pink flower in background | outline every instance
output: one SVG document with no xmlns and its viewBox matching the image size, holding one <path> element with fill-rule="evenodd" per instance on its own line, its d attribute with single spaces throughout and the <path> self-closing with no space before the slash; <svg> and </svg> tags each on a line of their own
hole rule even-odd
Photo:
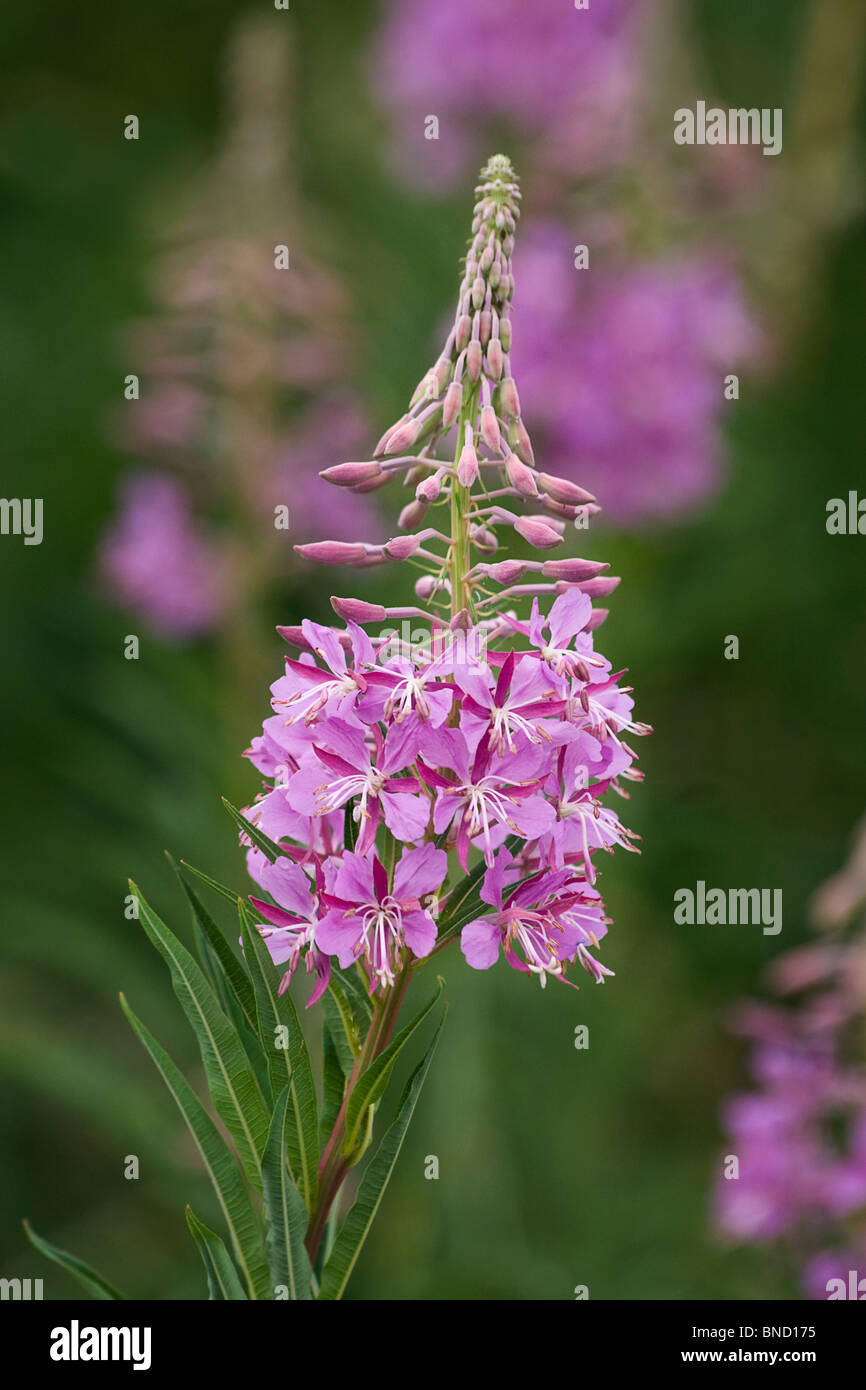
<svg viewBox="0 0 866 1390">
<path fill-rule="evenodd" d="M 740 1010 L 735 1029 L 749 1039 L 753 1090 L 730 1099 L 723 1114 L 727 1152 L 738 1157 L 739 1175 L 719 1178 L 715 1196 L 715 1222 L 722 1234 L 733 1240 L 762 1243 L 785 1241 L 802 1270 L 802 1283 L 808 1298 L 842 1297 L 835 1279 L 847 1287 L 851 1270 L 866 1274 L 866 1067 L 861 1060 L 863 1018 L 866 1011 L 866 938 L 862 922 L 852 934 L 841 930 L 866 898 L 866 829 L 862 829 L 849 865 L 817 893 L 812 914 L 822 929 L 836 932 L 833 940 L 795 949 L 774 962 L 770 980 L 778 994 L 799 996 L 794 1006 L 750 1005 Z"/>
<path fill-rule="evenodd" d="M 520 328 L 511 357 L 534 409 L 531 421 L 551 469 L 580 479 L 604 498 L 604 515 L 622 525 L 638 525 L 692 511 L 720 488 L 723 477 L 721 431 L 726 403 L 723 393 L 724 377 L 755 358 L 761 344 L 758 331 L 745 306 L 735 273 L 709 256 L 685 260 L 671 258 L 616 270 L 575 270 L 573 247 L 581 239 L 556 222 L 526 226 L 515 258 L 518 269 Z"/>
<path fill-rule="evenodd" d="M 123 604 L 141 615 L 153 629 L 172 639 L 184 638 L 209 629 L 218 620 L 227 597 L 227 576 L 220 546 L 195 519 L 190 497 L 179 481 L 164 473 L 140 472 L 127 478 L 122 488 L 117 515 L 102 540 L 98 560 L 99 573 L 107 589 Z"/>
<path fill-rule="evenodd" d="M 632 0 L 607 0 L 580 11 L 566 0 L 391 0 L 371 58 L 371 80 L 376 96 L 390 116 L 394 156 L 402 176 L 427 186 L 452 184 L 475 161 L 486 125 L 508 123 L 521 138 L 536 141 L 535 161 L 577 177 L 603 169 L 623 158 L 629 149 L 633 115 L 636 3 Z M 425 139 L 424 122 L 430 114 L 439 118 L 438 140 Z"/>
</svg>

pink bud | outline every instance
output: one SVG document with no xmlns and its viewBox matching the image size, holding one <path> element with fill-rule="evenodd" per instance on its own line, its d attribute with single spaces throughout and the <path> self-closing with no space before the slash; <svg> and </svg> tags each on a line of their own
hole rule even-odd
<svg viewBox="0 0 866 1390">
<path fill-rule="evenodd" d="M 336 541 L 322 541 L 294 546 L 295 551 L 305 559 L 328 565 L 347 564 L 354 565 L 362 563 L 368 554 L 363 543 L 352 543 Z"/>
<path fill-rule="evenodd" d="M 355 598 L 343 598 L 332 595 L 330 601 L 333 609 L 337 615 L 347 621 L 353 621 L 357 623 L 374 622 L 381 622 L 385 620 L 386 612 L 384 606 Z"/>
<path fill-rule="evenodd" d="M 494 553 L 498 548 L 498 540 L 495 532 L 484 526 L 470 525 L 470 536 L 477 549 L 484 553 Z"/>
<path fill-rule="evenodd" d="M 486 347 L 490 340 L 492 327 L 492 315 L 490 310 L 483 310 L 480 316 L 479 325 L 479 337 L 482 347 Z"/>
<path fill-rule="evenodd" d="M 458 416 L 462 403 L 463 391 L 462 384 L 458 381 L 454 381 L 449 385 L 445 395 L 442 413 L 442 426 L 446 430 L 451 428 Z"/>
<path fill-rule="evenodd" d="M 586 625 L 586 631 L 594 631 L 606 620 L 609 615 L 609 610 L 602 608 L 593 609 L 593 611 L 590 618 Z"/>
<path fill-rule="evenodd" d="M 595 497 L 589 492 L 567 479 L 540 471 L 537 475 L 537 481 L 542 490 L 557 501 L 564 503 L 580 504 L 595 501 Z"/>
<path fill-rule="evenodd" d="M 383 451 L 387 456 L 401 453 L 415 443 L 419 432 L 419 421 L 413 417 L 405 416 L 393 429 L 387 437 Z"/>
<path fill-rule="evenodd" d="M 325 480 L 338 486 L 353 487 L 382 476 L 382 469 L 377 461 L 365 461 L 363 462 L 345 462 L 320 471 L 319 476 Z"/>
<path fill-rule="evenodd" d="M 543 577 L 561 580 L 565 580 L 574 583 L 592 578 L 609 568 L 609 564 L 602 562 L 594 562 L 578 558 L 570 558 L 544 562 L 542 569 Z"/>
<path fill-rule="evenodd" d="M 408 558 L 416 552 L 420 545 L 420 539 L 417 535 L 396 536 L 387 541 L 383 548 L 385 554 L 394 561 L 402 561 Z"/>
<path fill-rule="evenodd" d="M 493 378 L 498 380 L 501 376 L 503 368 L 503 354 L 501 344 L 498 338 L 491 339 L 487 347 L 487 362 L 489 375 Z"/>
<path fill-rule="evenodd" d="M 428 503 L 416 499 L 403 508 L 398 518 L 398 525 L 401 530 L 408 531 L 414 530 L 423 520 L 428 508 Z"/>
<path fill-rule="evenodd" d="M 520 403 L 516 385 L 513 378 L 508 376 L 501 383 L 499 388 L 500 398 L 506 416 L 520 418 Z"/>
<path fill-rule="evenodd" d="M 515 453 L 529 466 L 534 466 L 534 455 L 530 439 L 527 430 L 520 419 L 512 419 L 508 431 L 509 441 Z"/>
<path fill-rule="evenodd" d="M 580 582 L 578 586 L 582 592 L 592 598 L 608 596 L 617 588 L 621 581 L 619 576 L 598 576 Z"/>
<path fill-rule="evenodd" d="M 485 293 L 485 284 L 483 279 L 480 275 L 476 275 L 472 285 L 472 302 L 475 309 L 480 310 L 484 301 Z"/>
<path fill-rule="evenodd" d="M 416 488 L 416 499 L 429 504 L 436 501 L 440 492 L 442 479 L 444 475 L 444 469 L 440 469 L 423 479 Z"/>
<path fill-rule="evenodd" d="M 462 352 L 466 347 L 471 337 L 472 320 L 468 314 L 462 314 L 457 319 L 455 325 L 455 347 L 458 353 Z"/>
<path fill-rule="evenodd" d="M 466 363 L 467 375 L 471 381 L 477 381 L 480 377 L 482 365 L 482 350 L 480 341 L 473 339 L 468 345 L 466 352 Z"/>
<path fill-rule="evenodd" d="M 533 498 L 539 496 L 535 481 L 533 471 L 524 464 L 512 452 L 505 461 L 505 470 L 509 483 L 523 496 Z"/>
<path fill-rule="evenodd" d="M 457 468 L 458 479 L 463 487 L 471 488 L 478 476 L 479 469 L 477 456 L 474 446 L 470 443 L 466 443 L 461 453 Z"/>
<path fill-rule="evenodd" d="M 482 408 L 480 420 L 480 429 L 482 438 L 490 451 L 497 454 L 501 447 L 501 434 L 494 409 L 489 404 Z"/>
<path fill-rule="evenodd" d="M 427 602 L 440 593 L 450 594 L 450 585 L 447 579 L 430 575 L 424 575 L 419 578 L 414 587 L 416 597 L 423 602 Z"/>
<path fill-rule="evenodd" d="M 515 524 L 515 530 L 534 548 L 542 550 L 552 548 L 561 543 L 562 538 L 559 532 L 554 529 L 546 522 L 536 516 L 519 518 Z"/>
<path fill-rule="evenodd" d="M 499 337 L 504 352 L 509 352 L 511 347 L 512 337 L 512 326 L 510 318 L 504 316 L 500 319 L 499 330 Z"/>
<path fill-rule="evenodd" d="M 519 560 L 506 560 L 486 567 L 486 573 L 497 582 L 503 585 L 508 585 L 517 582 L 525 572 L 526 566 L 524 562 Z"/>
<path fill-rule="evenodd" d="M 280 636 L 289 643 L 303 650 L 311 651 L 312 647 L 304 635 L 301 627 L 292 625 L 284 626 L 278 625 L 276 629 Z"/>
</svg>

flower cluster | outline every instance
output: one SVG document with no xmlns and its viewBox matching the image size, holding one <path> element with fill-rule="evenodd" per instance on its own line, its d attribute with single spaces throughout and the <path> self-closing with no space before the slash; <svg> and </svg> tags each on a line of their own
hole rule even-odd
<svg viewBox="0 0 866 1390">
<path fill-rule="evenodd" d="M 756 1089 L 728 1101 L 724 1116 L 729 1152 L 738 1157 L 738 1178 L 720 1180 L 716 1196 L 716 1222 L 727 1238 L 758 1243 L 785 1242 L 801 1269 L 806 1294 L 826 1300 L 838 1279 L 846 1289 L 849 1270 L 863 1270 L 866 1253 L 866 1073 L 859 1056 L 866 996 L 866 939 L 862 929 L 848 934 L 841 929 L 855 908 L 866 899 L 866 836 L 864 832 L 851 866 L 824 887 L 816 900 L 816 920 L 835 933 L 824 941 L 791 951 L 775 962 L 771 980 L 777 994 L 797 1000 L 794 1008 L 780 1003 L 745 1006 L 734 1025 L 751 1043 L 750 1066 Z"/>
<path fill-rule="evenodd" d="M 594 955 L 609 923 L 596 884 L 596 855 L 636 841 L 604 798 L 638 776 L 631 739 L 650 730 L 633 720 L 630 688 L 595 647 L 594 632 L 607 614 L 591 602 L 617 585 L 601 563 L 579 559 L 493 558 L 508 527 L 532 551 L 548 552 L 562 544 L 567 522 L 596 513 L 593 497 L 575 484 L 537 469 L 510 366 L 513 249 L 520 194 L 509 161 L 496 155 L 483 172 L 454 323 L 440 357 L 418 386 L 408 412 L 385 432 L 371 459 L 324 470 L 327 480 L 363 493 L 402 472 L 415 494 L 399 518 L 402 533 L 380 544 L 328 541 L 297 547 L 311 560 L 357 568 L 408 562 L 422 570 L 415 596 L 427 604 L 389 607 L 353 597 L 331 598 L 343 628 L 306 621 L 280 631 L 298 650 L 272 688 L 272 712 L 247 754 L 269 784 L 245 815 L 284 853 L 273 862 L 254 844 L 248 849 L 249 872 L 270 899 L 254 898 L 273 959 L 288 965 L 283 989 L 302 960 L 317 979 L 314 999 L 325 989 L 333 955 L 343 967 L 359 962 L 373 991 L 391 985 L 402 968 L 458 937 L 469 965 L 487 969 L 502 951 L 511 965 L 545 980 L 578 963 L 598 982 L 609 972 Z M 514 605 L 531 598 L 531 612 L 521 619 Z"/>
</svg>

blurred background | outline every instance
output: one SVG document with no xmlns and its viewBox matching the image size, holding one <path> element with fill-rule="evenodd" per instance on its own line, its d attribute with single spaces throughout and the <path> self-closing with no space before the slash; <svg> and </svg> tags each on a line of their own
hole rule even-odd
<svg viewBox="0 0 866 1390">
<path fill-rule="evenodd" d="M 475 0 L 295 0 L 288 12 L 220 0 L 123 8 L 91 0 L 63 14 L 39 0 L 0 9 L 0 229 L 6 494 L 44 498 L 43 543 L 2 536 L 3 878 L 1 1275 L 44 1277 L 46 1298 L 80 1297 L 80 1290 L 24 1244 L 21 1217 L 143 1299 L 199 1298 L 203 1283 L 182 1206 L 217 1219 L 171 1100 L 118 1010 L 118 989 L 198 1083 L 197 1054 L 162 965 L 123 908 L 130 875 L 180 933 L 189 927 L 164 849 L 247 891 L 242 856 L 219 796 L 247 805 L 259 782 L 240 755 L 261 722 L 285 649 L 273 627 L 332 616 L 326 598 L 347 581 L 295 563 L 291 544 L 318 536 L 384 540 L 405 497 L 399 488 L 351 500 L 315 478 L 318 469 L 368 452 L 430 363 L 455 292 L 478 165 L 499 147 L 513 156 L 525 191 L 516 257 L 515 370 L 538 457 L 594 490 L 605 512 L 568 544 L 622 576 L 599 646 L 635 683 L 638 716 L 655 727 L 625 821 L 643 837 L 643 854 L 606 860 L 602 888 L 614 924 L 603 957 L 617 975 L 601 989 L 541 990 L 503 965 L 482 975 L 447 957 L 448 1024 L 407 1144 L 353 1284 L 356 1299 L 570 1299 L 577 1284 L 608 1299 L 800 1297 L 798 1264 L 780 1242 L 721 1239 L 710 1206 L 727 1146 L 719 1111 L 748 1082 L 743 1047 L 726 1022 L 734 1001 L 757 992 L 770 959 L 810 938 L 809 897 L 841 864 L 866 801 L 864 537 L 827 534 L 827 501 L 866 487 L 861 367 L 866 357 L 863 64 L 866 14 L 858 0 L 601 4 Z M 673 893 L 696 883 L 783 889 L 784 931 L 674 924 Z M 784 148 L 675 146 L 672 112 L 696 102 L 784 110 Z M 374 602 L 406 576 L 383 569 L 354 587 Z M 140 1155 L 141 1179 L 124 1180 L 125 1155 Z M 439 1156 L 439 1181 L 423 1180 L 427 1154 Z M 274 269 L 274 247 L 285 244 L 291 269 Z M 277 506 L 290 507 L 289 530 L 274 528 Z M 589 269 L 575 269 L 575 246 L 589 247 Z M 588 1052 L 573 1045 L 579 1024 L 589 1026 Z"/>
</svg>

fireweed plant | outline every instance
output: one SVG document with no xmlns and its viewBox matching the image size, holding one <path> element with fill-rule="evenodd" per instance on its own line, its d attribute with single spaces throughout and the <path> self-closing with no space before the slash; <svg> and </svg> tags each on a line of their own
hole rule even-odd
<svg viewBox="0 0 866 1390">
<path fill-rule="evenodd" d="M 170 966 L 174 988 L 198 1037 L 212 1102 L 232 1147 L 170 1058 L 123 999 L 124 1011 L 173 1093 L 216 1189 L 228 1242 L 186 1210 L 214 1299 L 340 1298 L 346 1286 L 397 1158 L 435 1047 L 436 1036 L 415 1068 L 344 1217 L 340 1198 L 348 1174 L 370 1147 L 374 1119 L 399 1057 L 441 996 L 442 982 L 415 1018 L 396 1028 L 408 986 L 423 965 L 458 943 L 470 967 L 487 970 L 499 959 L 539 981 L 576 985 L 568 971 L 578 967 L 599 984 L 611 973 L 598 956 L 609 922 L 597 885 L 596 855 L 635 842 L 605 798 L 639 776 L 630 739 L 650 731 L 633 720 L 631 692 L 593 643 L 606 611 L 592 606 L 619 583 L 598 562 L 550 558 L 571 522 L 597 510 L 589 492 L 537 468 L 510 368 L 513 247 L 521 197 L 510 162 L 496 155 L 482 171 L 455 319 L 440 357 L 418 386 L 406 414 L 385 432 L 370 459 L 325 469 L 327 481 L 363 494 L 402 474 L 415 495 L 400 515 L 400 535 L 380 545 L 327 541 L 297 547 L 308 560 L 363 568 L 395 562 L 417 567 L 416 604 L 386 607 L 355 596 L 331 599 L 343 628 L 308 621 L 279 631 L 297 650 L 272 688 L 272 712 L 247 754 L 267 785 L 245 814 L 232 808 L 257 890 L 246 900 L 185 864 L 178 872 L 193 910 L 201 966 L 136 893 L 143 929 Z M 313 981 L 307 1006 L 322 1004 L 321 1080 L 318 1087 L 290 987 L 302 964 Z M 195 890 L 201 880 L 239 909 L 243 963 L 235 956 Z M 32 1234 L 31 1238 L 102 1297 L 118 1297 L 100 1276 Z M 497 558 L 499 539 L 511 527 L 542 559 Z"/>
</svg>

